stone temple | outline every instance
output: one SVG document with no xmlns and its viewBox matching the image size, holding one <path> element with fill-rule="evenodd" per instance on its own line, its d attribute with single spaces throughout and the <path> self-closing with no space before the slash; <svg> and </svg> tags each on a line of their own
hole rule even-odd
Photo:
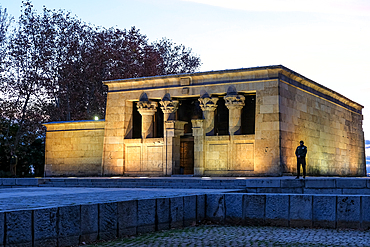
<svg viewBox="0 0 370 247">
<path fill-rule="evenodd" d="M 53 122 L 44 124 L 47 128 L 45 170 L 46 176 L 167 176 L 179 174 L 192 174 L 196 176 L 277 176 L 296 173 L 295 149 L 303 139 L 308 148 L 307 163 L 307 175 L 336 176 L 365 176 L 365 149 L 362 122 L 363 118 L 361 105 L 283 66 L 273 66 L 172 75 L 105 81 L 108 91 L 105 120 L 91 121 Z"/>
</svg>

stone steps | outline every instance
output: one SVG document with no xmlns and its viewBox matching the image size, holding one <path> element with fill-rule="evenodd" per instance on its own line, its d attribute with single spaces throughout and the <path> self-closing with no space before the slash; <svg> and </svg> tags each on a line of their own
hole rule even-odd
<svg viewBox="0 0 370 247">
<path fill-rule="evenodd" d="M 34 178 L 4 178 L 0 179 L 0 188 L 27 186 L 52 187 L 85 187 L 108 188 L 141 188 L 196 189 L 242 189 L 249 193 L 277 193 L 300 194 L 337 194 L 360 195 L 370 195 L 370 177 L 346 178 L 311 177 L 309 178 L 296 180 L 291 177 L 250 178 L 217 177 L 207 178 L 193 177 L 165 177 L 155 178 L 153 177 L 139 178 L 120 177 L 122 178 L 44 178 L 40 179 Z"/>
</svg>

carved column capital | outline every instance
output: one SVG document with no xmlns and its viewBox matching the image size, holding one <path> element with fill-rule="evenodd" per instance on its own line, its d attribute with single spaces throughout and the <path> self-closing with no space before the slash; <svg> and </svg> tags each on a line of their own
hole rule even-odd
<svg viewBox="0 0 370 247">
<path fill-rule="evenodd" d="M 160 108 L 162 109 L 163 113 L 171 114 L 172 113 L 176 112 L 178 108 L 179 101 L 175 100 L 163 100 L 159 102 L 161 106 Z"/>
<path fill-rule="evenodd" d="M 225 102 L 225 106 L 230 110 L 231 109 L 242 109 L 245 104 L 244 101 L 245 101 L 245 97 L 242 95 L 226 95 L 224 98 Z"/>
<path fill-rule="evenodd" d="M 200 98 L 198 99 L 200 103 L 200 108 L 201 106 L 202 111 L 215 111 L 217 107 L 217 104 L 218 98 L 214 97 L 213 98 L 209 97 L 204 97 L 206 98 Z"/>
<path fill-rule="evenodd" d="M 156 102 L 148 101 L 140 101 L 137 103 L 137 107 L 139 112 L 142 116 L 145 115 L 154 115 L 157 110 L 157 104 Z"/>
</svg>

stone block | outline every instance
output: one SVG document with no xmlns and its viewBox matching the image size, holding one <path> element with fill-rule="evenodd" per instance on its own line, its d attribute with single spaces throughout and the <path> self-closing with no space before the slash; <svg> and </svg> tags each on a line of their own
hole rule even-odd
<svg viewBox="0 0 370 247">
<path fill-rule="evenodd" d="M 67 206 L 63 207 L 58 207 L 58 223 L 57 221 L 58 228 L 58 246 L 64 246 L 79 245 L 79 239 L 81 227 L 81 221 L 80 206 Z"/>
<path fill-rule="evenodd" d="M 15 182 L 16 182 L 16 185 L 25 186 L 38 186 L 38 179 L 36 178 L 17 178 Z"/>
<path fill-rule="evenodd" d="M 157 198 L 156 201 L 156 210 L 157 226 L 156 230 L 165 230 L 170 229 L 170 199 L 168 198 Z"/>
<path fill-rule="evenodd" d="M 190 226 L 196 222 L 196 218 L 197 214 L 196 215 L 197 209 L 197 196 L 193 195 L 189 196 L 184 196 L 184 226 Z"/>
<path fill-rule="evenodd" d="M 183 226 L 184 214 L 184 210 L 183 197 L 172 197 L 174 198 L 170 198 L 170 227 L 173 228 L 178 228 Z"/>
<path fill-rule="evenodd" d="M 16 179 L 14 178 L 2 178 L 2 185 L 7 186 L 16 185 Z"/>
<path fill-rule="evenodd" d="M 332 194 L 336 195 L 341 194 L 343 193 L 342 189 L 330 188 L 323 189 L 321 188 L 304 188 L 303 191 L 304 194 Z"/>
<path fill-rule="evenodd" d="M 57 218 L 58 208 L 45 208 L 39 209 L 34 210 L 33 224 L 34 246 L 57 246 L 58 242 L 57 223 Z"/>
<path fill-rule="evenodd" d="M 243 198 L 244 194 L 242 193 L 229 193 L 225 194 L 225 223 L 229 223 L 233 225 L 241 225 L 243 222 Z"/>
<path fill-rule="evenodd" d="M 206 215 L 206 195 L 197 195 L 196 198 L 197 202 L 196 207 L 196 217 L 197 221 L 201 221 L 201 220 L 205 219 Z"/>
<path fill-rule="evenodd" d="M 255 188 L 249 189 L 251 188 L 246 188 L 245 191 L 247 193 L 257 193 L 257 189 Z"/>
<path fill-rule="evenodd" d="M 281 188 L 281 193 L 288 194 L 303 194 L 303 188 Z"/>
<path fill-rule="evenodd" d="M 98 226 L 99 222 L 98 213 L 99 212 L 98 208 L 98 204 L 93 204 L 91 205 L 81 205 L 81 232 L 80 243 L 85 242 L 89 242 L 96 241 L 98 238 L 99 229 Z"/>
<path fill-rule="evenodd" d="M 118 214 L 118 206 L 116 202 L 112 203 L 105 203 L 99 204 L 99 235 L 100 239 L 104 240 L 108 240 L 116 238 L 117 236 L 118 222 L 117 224 Z"/>
<path fill-rule="evenodd" d="M 268 225 L 279 226 L 289 226 L 289 195 L 277 194 L 272 194 L 270 195 L 266 195 L 266 214 L 265 221 Z"/>
<path fill-rule="evenodd" d="M 264 225 L 265 216 L 266 196 L 267 195 L 255 194 L 245 194 L 244 197 L 244 217 L 245 221 L 244 221 L 246 225 Z"/>
<path fill-rule="evenodd" d="M 23 210 L 25 211 L 20 211 L 6 212 L 5 215 L 6 222 L 5 223 L 6 234 L 5 239 L 5 246 L 17 246 L 32 247 L 32 210 Z"/>
<path fill-rule="evenodd" d="M 282 188 L 278 187 L 268 187 L 264 188 L 257 188 L 257 193 L 282 193 Z"/>
<path fill-rule="evenodd" d="M 366 188 L 367 186 L 367 179 L 351 178 L 340 178 L 336 180 L 336 187 L 339 188 Z"/>
<path fill-rule="evenodd" d="M 216 222 L 219 223 L 223 223 L 223 222 L 225 218 L 225 194 L 207 194 L 206 197 L 206 218 Z"/>
<path fill-rule="evenodd" d="M 290 226 L 293 227 L 312 227 L 312 196 L 310 195 L 291 195 L 290 198 Z"/>
<path fill-rule="evenodd" d="M 246 187 L 252 188 L 256 188 L 273 187 L 280 187 L 280 179 L 247 179 L 246 182 Z"/>
<path fill-rule="evenodd" d="M 138 215 L 137 223 L 138 223 L 137 229 L 137 233 L 144 233 L 151 232 L 155 231 L 155 225 L 156 205 L 156 200 L 154 199 L 142 199 L 144 200 L 139 200 L 137 201 L 138 205 L 138 211 L 137 215 Z"/>
<path fill-rule="evenodd" d="M 281 187 L 284 188 L 303 188 L 305 184 L 304 182 L 305 182 L 304 180 L 300 179 L 281 179 Z"/>
<path fill-rule="evenodd" d="M 336 196 L 324 195 L 314 195 L 313 198 L 313 227 L 335 228 L 336 226 Z"/>
<path fill-rule="evenodd" d="M 361 196 L 362 204 L 361 202 L 362 208 L 361 207 L 362 213 L 362 223 L 361 228 L 365 230 L 369 230 L 370 228 L 370 196 Z"/>
<path fill-rule="evenodd" d="M 5 216 L 4 212 L 0 212 L 0 247 L 4 246 L 3 243 L 4 243 L 5 231 L 5 219 L 4 215 Z"/>
<path fill-rule="evenodd" d="M 328 178 L 324 178 L 326 179 L 309 179 L 305 180 L 305 188 L 336 188 L 336 180 L 334 179 Z"/>
<path fill-rule="evenodd" d="M 342 190 L 342 194 L 349 195 L 370 195 L 370 189 L 368 188 L 363 188 L 359 189 L 353 188 L 348 188 L 350 189 L 343 188 Z"/>
<path fill-rule="evenodd" d="M 361 213 L 360 196 L 345 196 L 339 195 L 341 196 L 337 196 L 337 227 L 340 228 L 354 228 L 358 229 L 360 226 L 361 217 Z"/>
<path fill-rule="evenodd" d="M 118 237 L 122 237 L 126 236 L 135 235 L 137 234 L 137 221 L 138 215 L 137 201 L 135 200 L 131 200 L 133 201 L 128 201 L 118 202 Z"/>
</svg>

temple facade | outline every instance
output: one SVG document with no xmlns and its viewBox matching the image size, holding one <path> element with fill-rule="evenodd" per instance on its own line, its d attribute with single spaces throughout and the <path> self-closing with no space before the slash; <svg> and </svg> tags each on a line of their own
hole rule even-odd
<svg viewBox="0 0 370 247">
<path fill-rule="evenodd" d="M 365 176 L 365 148 L 362 124 L 362 112 L 363 106 L 283 66 L 282 65 L 251 68 L 117 80 L 105 81 L 108 90 L 105 120 L 95 121 L 80 121 L 47 123 L 45 171 L 47 176 L 166 176 L 181 174 L 191 174 L 195 176 L 277 176 L 296 173 L 296 163 L 295 150 L 302 139 L 308 148 L 307 160 L 307 175 L 340 176 Z"/>
</svg>

